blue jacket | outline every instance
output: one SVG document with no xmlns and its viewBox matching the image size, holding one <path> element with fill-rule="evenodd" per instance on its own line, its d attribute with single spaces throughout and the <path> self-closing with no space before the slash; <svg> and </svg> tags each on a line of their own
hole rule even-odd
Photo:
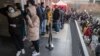
<svg viewBox="0 0 100 56">
<path fill-rule="evenodd" d="M 43 7 L 39 6 L 37 9 L 37 14 L 40 19 L 40 21 L 43 21 L 45 18 L 45 10 L 44 12 Z"/>
</svg>

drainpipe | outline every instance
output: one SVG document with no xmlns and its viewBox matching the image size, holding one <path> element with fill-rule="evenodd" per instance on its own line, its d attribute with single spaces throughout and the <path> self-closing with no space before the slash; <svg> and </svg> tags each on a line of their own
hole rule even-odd
<svg viewBox="0 0 100 56">
<path fill-rule="evenodd" d="M 21 0 L 21 8 L 24 12 L 24 0 Z"/>
</svg>

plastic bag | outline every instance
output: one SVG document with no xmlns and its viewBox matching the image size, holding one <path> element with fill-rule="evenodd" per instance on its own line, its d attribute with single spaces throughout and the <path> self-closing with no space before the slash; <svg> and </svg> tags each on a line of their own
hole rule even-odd
<svg viewBox="0 0 100 56">
<path fill-rule="evenodd" d="M 84 40 L 87 45 L 90 41 L 89 36 L 84 36 Z"/>
<path fill-rule="evenodd" d="M 95 51 L 96 46 L 97 48 L 98 42 L 98 36 L 94 35 L 92 37 L 91 47 L 92 51 Z"/>
</svg>

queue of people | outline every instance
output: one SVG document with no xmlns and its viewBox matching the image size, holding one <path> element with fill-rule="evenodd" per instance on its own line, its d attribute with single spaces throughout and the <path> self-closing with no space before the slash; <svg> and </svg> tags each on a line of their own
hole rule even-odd
<svg viewBox="0 0 100 56">
<path fill-rule="evenodd" d="M 69 19 L 74 20 L 79 20 L 81 21 L 80 26 L 82 27 L 83 37 L 87 45 L 87 46 L 91 46 L 92 41 L 93 43 L 93 39 L 94 37 L 92 36 L 96 35 L 98 37 L 96 41 L 97 41 L 95 51 L 96 49 L 96 55 L 98 56 L 98 52 L 100 51 L 97 51 L 100 45 L 99 42 L 100 44 L 100 26 L 99 21 L 94 21 L 91 15 L 90 15 L 85 11 L 84 11 L 81 13 L 77 13 L 76 10 L 72 9 L 66 13 L 66 11 L 64 11 L 62 7 L 56 6 L 54 10 L 53 10 L 48 6 L 45 7 L 44 4 L 44 2 L 38 3 L 40 4 L 35 4 L 35 1 L 33 0 L 27 0 L 25 4 L 24 5 L 24 9 L 21 8 L 20 3 L 16 3 L 14 4 L 8 5 L 5 7 L 1 9 L 0 8 L 0 13 L 4 15 L 8 18 L 9 28 L 9 32 L 15 45 L 17 50 L 16 55 L 16 56 L 20 56 L 22 54 L 20 53 L 25 54 L 24 43 L 25 39 L 28 39 L 32 44 L 32 48 L 33 46 L 35 51 L 32 52 L 32 56 L 36 56 L 40 55 L 39 44 L 40 37 L 44 35 L 49 33 L 50 32 L 50 28 L 52 28 L 53 28 L 56 33 L 60 32 L 60 30 L 64 28 L 64 24 L 66 20 L 68 21 Z M 52 27 L 51 26 L 52 23 Z"/>
<path fill-rule="evenodd" d="M 57 7 L 56 8 L 54 11 L 48 6 L 45 7 L 44 4 L 44 2 L 42 2 L 36 5 L 34 0 L 24 0 L 26 1 L 24 5 L 24 8 L 21 7 L 20 2 L 17 1 L 16 0 L 14 4 L 10 4 L 9 6 L 9 4 L 3 8 L 0 9 L 0 13 L 7 17 L 9 25 L 9 32 L 15 45 L 17 50 L 16 55 L 16 56 L 20 56 L 22 54 L 20 53 L 25 54 L 26 50 L 25 52 L 24 46 L 24 42 L 27 38 L 32 44 L 32 48 L 33 46 L 35 51 L 32 52 L 32 56 L 35 56 L 40 55 L 39 45 L 39 41 L 40 37 L 44 35 L 49 33 L 50 32 L 50 28 L 51 24 L 53 25 L 52 28 L 57 32 L 59 32 L 61 28 L 62 30 L 64 26 L 64 17 L 65 13 L 64 12 L 61 8 Z"/>
<path fill-rule="evenodd" d="M 22 10 L 20 4 L 20 3 L 11 4 L 6 6 L 6 7 L 0 9 L 0 13 L 4 15 L 8 18 L 8 20 L 9 26 L 8 24 L 9 28 L 9 32 L 13 41 L 13 42 L 15 45 L 17 52 L 16 51 L 16 56 L 20 56 L 22 54 L 20 53 L 25 54 L 24 43 L 25 38 L 26 38 L 30 41 L 32 42 L 32 46 L 34 46 L 34 50 L 36 50 L 32 52 L 32 56 L 35 56 L 40 55 L 39 46 L 39 36 L 40 38 L 39 33 L 40 25 L 40 21 L 39 16 L 38 18 L 36 11 L 37 13 L 36 8 L 35 1 L 28 0 L 27 3 L 27 5 L 25 5 L 25 11 Z"/>
</svg>

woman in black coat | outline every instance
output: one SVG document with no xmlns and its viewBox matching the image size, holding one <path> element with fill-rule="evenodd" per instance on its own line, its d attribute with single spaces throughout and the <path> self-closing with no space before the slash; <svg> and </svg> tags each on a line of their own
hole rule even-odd
<svg viewBox="0 0 100 56">
<path fill-rule="evenodd" d="M 7 7 L 0 9 L 0 13 L 4 15 L 8 18 L 8 22 L 9 24 L 8 23 L 9 27 L 9 32 L 16 47 L 17 51 L 16 56 L 20 56 L 21 52 L 24 54 L 25 54 L 24 45 L 23 40 L 22 42 L 23 36 L 21 31 L 23 30 L 21 29 L 23 22 L 23 16 L 21 15 L 21 11 L 20 10 L 16 10 L 15 6 L 9 5 Z"/>
</svg>

